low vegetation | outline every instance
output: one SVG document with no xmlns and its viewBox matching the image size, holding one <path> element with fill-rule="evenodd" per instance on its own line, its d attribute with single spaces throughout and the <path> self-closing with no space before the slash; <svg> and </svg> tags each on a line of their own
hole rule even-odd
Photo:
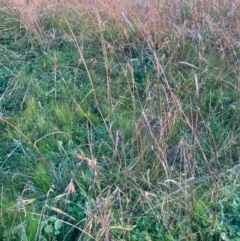
<svg viewBox="0 0 240 241">
<path fill-rule="evenodd" d="M 67 1 L 47 0 L 0 0 L 0 176 L 1 184 L 0 207 L 0 239 L 6 241 L 94 240 L 99 241 L 127 240 L 132 241 L 181 241 L 240 241 L 239 155 L 240 129 L 240 2 L 223 0 L 210 1 L 172 0 L 127 0 L 117 1 L 71 0 Z"/>
</svg>

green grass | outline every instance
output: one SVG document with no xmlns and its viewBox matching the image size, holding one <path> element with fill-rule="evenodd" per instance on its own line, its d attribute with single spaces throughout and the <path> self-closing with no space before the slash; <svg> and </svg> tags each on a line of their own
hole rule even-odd
<svg viewBox="0 0 240 241">
<path fill-rule="evenodd" d="M 156 8 L 154 14 L 163 14 L 162 24 L 148 20 L 140 8 L 137 16 L 132 12 L 130 4 L 126 15 L 129 22 L 115 14 L 118 6 L 102 4 L 102 10 L 88 9 L 86 4 L 58 5 L 55 9 L 42 7 L 42 12 L 36 12 L 36 19 L 31 15 L 34 22 L 11 1 L 5 1 L 0 12 L 0 176 L 1 183 L 0 214 L 0 240 L 37 240 L 41 241 L 60 240 L 124 240 L 135 241 L 160 240 L 175 241 L 186 240 L 197 241 L 238 240 L 240 235 L 239 206 L 239 139 L 240 135 L 239 116 L 239 57 L 240 51 L 237 33 L 239 17 L 237 7 L 230 22 L 224 21 L 231 8 L 226 3 L 217 13 L 214 5 L 205 5 L 199 0 L 195 4 L 185 1 L 178 6 L 170 3 L 164 11 L 151 0 L 147 12 Z M 134 33 L 129 26 L 130 22 L 134 27 Z"/>
</svg>

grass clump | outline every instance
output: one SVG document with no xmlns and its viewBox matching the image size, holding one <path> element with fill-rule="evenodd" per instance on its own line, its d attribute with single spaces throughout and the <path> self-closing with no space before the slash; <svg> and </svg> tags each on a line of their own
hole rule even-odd
<svg viewBox="0 0 240 241">
<path fill-rule="evenodd" d="M 239 240 L 239 190 L 239 147 L 239 37 L 239 5 L 237 1 L 171 1 L 97 1 L 69 1 L 65 3 L 58 1 L 25 1 L 3 0 L 0 5 L 0 118 L 1 214 L 0 236 L 2 240 L 192 240 Z"/>
</svg>

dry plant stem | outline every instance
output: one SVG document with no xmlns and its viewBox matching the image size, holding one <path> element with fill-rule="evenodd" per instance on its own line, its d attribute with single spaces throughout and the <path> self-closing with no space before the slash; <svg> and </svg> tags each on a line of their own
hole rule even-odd
<svg viewBox="0 0 240 241">
<path fill-rule="evenodd" d="M 163 75 L 163 79 L 166 86 L 166 87 L 168 94 L 166 94 L 166 96 L 170 96 L 173 103 L 175 103 L 178 108 L 179 112 L 183 115 L 187 125 L 188 125 L 191 130 L 194 141 L 192 142 L 195 143 L 195 140 L 197 145 L 199 147 L 203 156 L 205 162 L 209 170 L 209 172 L 212 176 L 212 171 L 211 171 L 209 163 L 205 155 L 197 136 L 197 132 L 195 128 L 194 128 L 186 115 L 183 110 L 180 102 L 176 95 L 172 91 L 167 79 L 166 79 L 165 75 Z M 164 73 L 163 70 L 163 69 L 158 60 L 158 58 L 156 52 L 154 48 L 154 45 L 150 38 L 150 45 L 152 49 L 154 56 L 156 67 L 158 74 L 158 76 L 160 76 Z M 194 163 L 194 159 L 192 163 L 191 162 L 192 169 L 191 173 L 192 172 L 193 177 L 195 178 Z M 194 180 L 194 178 L 192 182 L 193 186 L 194 184 Z"/>
<path fill-rule="evenodd" d="M 195 143 L 195 140 L 197 145 L 199 147 L 203 156 L 205 162 L 209 170 L 209 172 L 212 176 L 212 172 L 210 168 L 209 163 L 206 157 L 198 139 L 197 135 L 197 131 L 191 123 L 186 115 L 183 110 L 180 102 L 176 95 L 172 92 L 171 88 L 167 80 L 164 75 L 164 81 L 167 87 L 167 89 L 173 101 L 177 106 L 179 111 L 184 117 L 186 123 L 189 127 L 192 133 L 192 136 L 194 140 L 193 143 Z M 157 66 L 157 69 L 160 75 L 162 72 L 162 68 L 159 63 L 158 61 L 155 61 Z M 194 163 L 191 164 L 192 168 L 194 168 Z M 155 53 L 155 59 L 157 60 L 157 57 Z M 194 171 L 192 173 L 194 176 Z"/>
<path fill-rule="evenodd" d="M 99 102 L 96 95 L 95 91 L 94 91 L 95 89 L 93 81 L 88 67 L 85 60 L 82 49 L 80 47 L 78 43 L 71 27 L 66 17 L 65 16 L 65 20 L 71 33 L 73 38 L 73 42 L 75 43 L 75 47 L 76 46 L 80 56 L 81 60 L 83 63 L 88 76 L 88 78 L 90 82 L 92 89 L 94 97 L 95 102 L 97 106 L 97 108 L 100 114 L 106 128 L 109 134 L 111 140 L 113 144 L 114 147 L 115 145 L 115 143 L 114 136 L 111 131 L 107 124 L 105 119 L 102 114 L 100 107 Z"/>
<path fill-rule="evenodd" d="M 212 175 L 212 171 L 211 171 L 209 163 L 202 148 L 197 136 L 196 130 L 194 128 L 191 124 L 188 118 L 184 112 L 179 101 L 177 99 L 176 102 L 178 105 L 180 111 L 183 115 L 186 123 L 190 129 L 192 133 L 193 137 L 196 142 L 197 146 L 199 147 L 205 162 L 208 168 L 210 174 Z"/>
<path fill-rule="evenodd" d="M 131 77 L 132 83 L 129 83 L 128 81 L 129 92 L 131 93 L 132 102 L 134 111 L 133 116 L 134 118 L 136 115 L 136 103 L 135 92 L 134 94 L 136 87 L 136 85 L 134 77 L 134 72 L 133 68 L 129 63 L 128 65 L 129 70 L 130 68 L 131 73 Z M 126 76 L 127 82 L 128 80 L 128 79 Z M 135 123 L 135 120 L 134 121 Z"/>
<path fill-rule="evenodd" d="M 55 103 L 56 105 L 57 95 L 57 58 L 56 53 L 54 50 L 54 54 L 53 61 L 54 65 L 53 69 L 54 75 L 54 87 L 55 99 Z"/>
<path fill-rule="evenodd" d="M 167 161 L 165 159 L 165 155 L 161 147 L 159 147 L 158 142 L 153 132 L 152 131 L 151 127 L 147 118 L 143 110 L 142 113 L 142 114 L 145 120 L 152 139 L 153 139 L 157 146 L 156 148 L 159 150 L 162 155 L 163 156 L 158 158 L 161 164 L 164 169 L 167 179 L 168 179 L 168 173 L 169 167 L 168 169 Z M 155 148 L 153 146 L 152 148 L 153 152 Z"/>
<path fill-rule="evenodd" d="M 67 217 L 75 221 L 76 221 L 76 219 L 64 212 L 58 208 L 53 207 L 49 206 L 46 204 L 46 207 L 59 214 Z"/>
<path fill-rule="evenodd" d="M 102 22 L 99 14 L 96 10 L 96 15 L 97 19 L 100 32 L 101 37 L 102 51 L 103 49 L 104 61 L 106 74 L 107 90 L 107 98 L 110 105 L 111 103 L 111 91 L 110 82 L 108 66 L 109 65 L 108 62 L 108 58 L 107 51 L 106 47 L 105 40 L 103 37 L 102 32 Z"/>
<path fill-rule="evenodd" d="M 46 2 L 45 0 L 39 1 L 33 1 L 29 2 L 25 0 L 10 0 L 12 1 L 7 1 L 7 5 L 9 3 L 10 8 L 17 10 L 20 14 L 21 22 L 19 23 L 23 24 L 26 29 L 29 30 L 34 33 L 35 37 L 36 36 L 40 43 L 42 42 L 41 37 L 41 33 L 43 29 L 40 19 L 40 14 L 41 10 L 45 7 Z"/>
</svg>

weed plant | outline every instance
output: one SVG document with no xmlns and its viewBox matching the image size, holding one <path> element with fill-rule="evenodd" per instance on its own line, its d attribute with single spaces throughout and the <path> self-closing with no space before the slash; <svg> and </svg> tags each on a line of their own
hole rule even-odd
<svg viewBox="0 0 240 241">
<path fill-rule="evenodd" d="M 98 241 L 122 240 L 137 241 L 158 240 L 221 241 L 240 240 L 239 159 L 239 124 L 240 44 L 240 16 L 238 0 L 195 1 L 137 0 L 108 1 L 78 0 L 61 1 L 29 0 L 1 0 L 0 5 L 0 168 L 1 175 L 0 240 L 37 240 L 41 241 L 60 240 L 94 240 Z"/>
</svg>

